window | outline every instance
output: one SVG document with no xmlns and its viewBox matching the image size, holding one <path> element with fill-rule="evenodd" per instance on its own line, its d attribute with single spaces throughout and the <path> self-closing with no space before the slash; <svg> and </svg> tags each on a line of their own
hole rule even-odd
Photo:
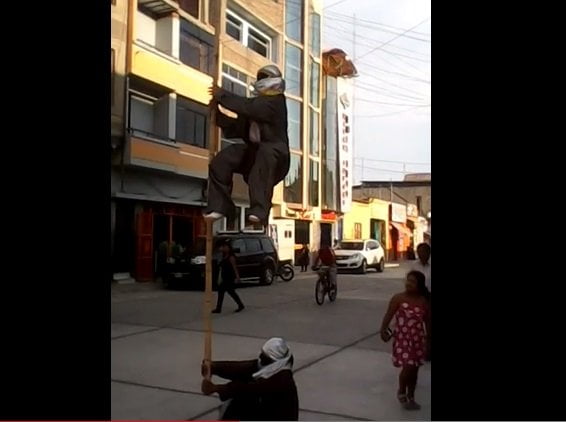
<svg viewBox="0 0 566 422">
<path fill-rule="evenodd" d="M 416 199 L 417 213 L 418 211 L 419 215 L 422 215 L 422 196 L 417 196 Z"/>
<path fill-rule="evenodd" d="M 222 87 L 227 90 L 237 95 L 245 97 L 250 97 L 252 93 L 251 87 L 255 80 L 255 79 L 223 63 Z"/>
<path fill-rule="evenodd" d="M 260 30 L 233 12 L 229 10 L 226 13 L 226 33 L 241 43 L 246 47 L 269 59 L 271 58 L 272 39 Z"/>
<path fill-rule="evenodd" d="M 321 30 L 320 19 L 320 15 L 316 13 L 310 13 L 310 52 L 316 57 L 320 57 L 320 36 Z"/>
<path fill-rule="evenodd" d="M 287 93 L 295 95 L 300 97 L 302 94 L 302 50 L 299 48 L 288 43 L 286 43 L 285 60 L 285 75 L 286 89 Z"/>
<path fill-rule="evenodd" d="M 371 249 L 369 250 L 374 250 L 378 249 L 379 246 L 377 242 L 373 241 L 368 241 L 367 244 L 367 248 Z"/>
<path fill-rule="evenodd" d="M 302 161 L 302 156 L 292 153 L 290 159 L 290 168 L 284 182 L 284 201 L 291 203 L 302 204 L 303 200 L 302 192 L 303 188 Z"/>
<path fill-rule="evenodd" d="M 294 40 L 302 43 L 303 12 L 303 0 L 287 0 L 285 3 L 285 28 L 286 35 L 290 38 Z"/>
<path fill-rule="evenodd" d="M 309 176 L 310 181 L 309 202 L 310 206 L 318 206 L 319 202 L 319 163 L 313 160 L 310 160 L 310 178 Z"/>
<path fill-rule="evenodd" d="M 310 121 L 309 133 L 310 143 L 310 154 L 317 156 L 319 155 L 319 113 L 318 113 L 311 109 L 309 109 Z"/>
<path fill-rule="evenodd" d="M 290 148 L 297 150 L 302 150 L 301 143 L 301 124 L 302 104 L 294 99 L 287 98 L 288 120 L 288 128 L 289 144 Z"/>
<path fill-rule="evenodd" d="M 361 239 L 362 237 L 362 227 L 361 223 L 355 223 L 354 226 L 354 239 Z M 360 246 L 362 246 L 361 244 Z"/>
<path fill-rule="evenodd" d="M 180 46 L 180 59 L 182 63 L 208 74 L 211 74 L 213 69 L 213 47 L 214 43 L 213 36 L 204 31 L 186 20 L 181 19 Z"/>
<path fill-rule="evenodd" d="M 253 239 L 245 239 L 246 248 L 246 252 L 249 253 L 254 253 L 261 252 L 261 247 L 259 239 L 255 238 L 251 238 Z"/>
<path fill-rule="evenodd" d="M 197 146 L 205 149 L 207 145 L 208 125 L 208 111 L 207 107 L 178 95 L 176 109 L 176 140 L 185 143 Z"/>
<path fill-rule="evenodd" d="M 231 245 L 234 251 L 234 253 L 238 254 L 245 253 L 246 251 L 246 245 L 244 241 L 244 239 L 237 239 L 233 241 L 232 241 Z"/>
<path fill-rule="evenodd" d="M 155 100 L 141 96 L 135 95 L 131 95 L 130 100 L 130 128 L 145 135 L 154 135 L 154 108 Z"/>
<path fill-rule="evenodd" d="M 178 0 L 179 6 L 182 10 L 188 13 L 192 16 L 198 19 L 199 19 L 200 1 L 201 0 Z"/>
<path fill-rule="evenodd" d="M 319 100 L 320 78 L 320 65 L 311 58 L 310 61 L 310 84 L 309 82 L 310 88 L 310 104 L 315 107 L 319 107 Z"/>
<path fill-rule="evenodd" d="M 264 252 L 269 253 L 273 253 L 275 250 L 273 245 L 270 239 L 266 238 L 261 238 L 261 242 L 262 246 Z"/>
</svg>

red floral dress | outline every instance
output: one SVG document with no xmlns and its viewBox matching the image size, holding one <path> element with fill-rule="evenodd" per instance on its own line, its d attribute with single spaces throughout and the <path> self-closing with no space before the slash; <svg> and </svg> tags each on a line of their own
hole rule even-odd
<svg viewBox="0 0 566 422">
<path fill-rule="evenodd" d="M 393 352 L 392 358 L 395 367 L 414 366 L 420 366 L 424 364 L 425 354 L 426 336 L 424 320 L 426 313 L 426 309 L 421 306 L 402 302 L 396 314 L 396 327 L 394 335 Z"/>
</svg>

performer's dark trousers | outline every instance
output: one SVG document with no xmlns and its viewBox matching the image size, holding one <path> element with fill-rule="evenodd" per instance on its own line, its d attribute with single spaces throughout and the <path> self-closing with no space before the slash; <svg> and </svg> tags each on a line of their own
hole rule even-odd
<svg viewBox="0 0 566 422">
<path fill-rule="evenodd" d="M 214 157 L 209 166 L 208 195 L 208 203 L 207 212 L 219 212 L 227 216 L 233 215 L 235 207 L 231 197 L 234 173 L 242 174 L 249 187 L 250 207 L 246 214 L 257 216 L 262 222 L 266 223 L 269 215 L 274 186 L 286 177 L 289 166 L 289 157 L 288 146 L 283 143 L 275 143 L 263 142 L 258 145 L 244 144 L 236 144 L 222 150 Z"/>
</svg>

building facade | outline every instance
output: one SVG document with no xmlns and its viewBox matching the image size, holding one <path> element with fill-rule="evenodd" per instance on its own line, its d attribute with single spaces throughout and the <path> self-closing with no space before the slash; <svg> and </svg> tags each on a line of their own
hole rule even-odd
<svg viewBox="0 0 566 422">
<path fill-rule="evenodd" d="M 160 263 L 178 246 L 196 251 L 204 246 L 205 227 L 201 213 L 206 205 L 206 183 L 208 175 L 209 96 L 207 90 L 213 80 L 214 39 L 218 2 L 211 0 L 115 0 L 112 4 L 112 193 L 112 264 L 114 273 L 130 273 L 138 281 L 153 280 Z M 287 83 L 287 98 L 291 155 L 291 168 L 285 180 L 275 188 L 271 220 L 272 225 L 285 224 L 297 245 L 301 243 L 318 244 L 322 232 L 327 233 L 325 218 L 332 220 L 335 216 L 321 211 L 321 157 L 322 145 L 321 44 L 322 5 L 320 0 L 299 1 L 295 0 L 228 0 L 225 12 L 225 27 L 221 28 L 223 87 L 240 95 L 248 96 L 258 68 L 273 62 L 281 68 Z M 244 213 L 249 204 L 247 186 L 237 174 L 234 178 L 233 198 L 238 208 L 236 218 L 215 223 L 215 229 L 240 229 L 245 226 Z M 223 138 L 219 149 L 241 140 Z"/>
</svg>

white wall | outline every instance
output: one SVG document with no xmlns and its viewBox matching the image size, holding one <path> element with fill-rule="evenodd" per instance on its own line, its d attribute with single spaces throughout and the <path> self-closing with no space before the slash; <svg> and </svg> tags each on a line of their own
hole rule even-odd
<svg viewBox="0 0 566 422">
<path fill-rule="evenodd" d="M 138 9 L 136 19 L 136 38 L 143 41 L 148 44 L 152 46 L 156 46 L 156 21 L 150 17 L 142 13 Z"/>
</svg>

